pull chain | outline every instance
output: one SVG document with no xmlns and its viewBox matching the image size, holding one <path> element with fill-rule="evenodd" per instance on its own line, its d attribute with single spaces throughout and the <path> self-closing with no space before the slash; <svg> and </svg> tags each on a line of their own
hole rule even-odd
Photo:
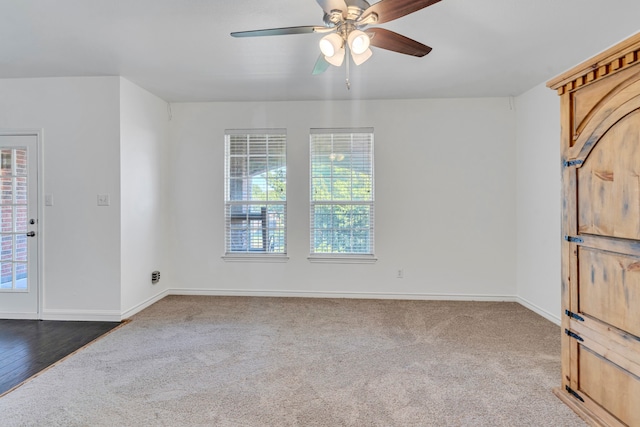
<svg viewBox="0 0 640 427">
<path fill-rule="evenodd" d="M 345 47 L 345 53 L 346 59 L 345 57 L 346 63 L 346 84 L 347 90 L 350 90 L 351 85 L 350 80 L 350 54 L 349 47 L 347 44 Z"/>
</svg>

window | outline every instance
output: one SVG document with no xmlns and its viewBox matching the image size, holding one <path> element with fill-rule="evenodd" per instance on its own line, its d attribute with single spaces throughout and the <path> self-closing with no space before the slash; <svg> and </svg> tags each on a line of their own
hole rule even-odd
<svg viewBox="0 0 640 427">
<path fill-rule="evenodd" d="M 331 255 L 373 255 L 374 243 L 374 186 L 373 163 L 373 128 L 363 129 L 312 129 L 310 137 L 311 189 L 311 207 L 310 211 L 311 235 L 311 260 L 314 256 Z"/>
<path fill-rule="evenodd" d="M 226 254 L 286 254 L 286 131 L 282 129 L 269 130 L 227 130 L 225 137 L 225 198 Z"/>
</svg>

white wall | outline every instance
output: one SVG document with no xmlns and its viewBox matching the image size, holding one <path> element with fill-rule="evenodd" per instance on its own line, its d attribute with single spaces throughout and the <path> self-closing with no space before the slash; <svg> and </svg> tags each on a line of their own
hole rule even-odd
<svg viewBox="0 0 640 427">
<path fill-rule="evenodd" d="M 168 201 L 165 188 L 169 173 L 167 153 L 168 145 L 168 106 L 166 102 L 126 80 L 120 79 L 120 156 L 121 184 L 121 264 L 122 310 L 125 316 L 138 310 L 151 302 L 168 287 L 170 273 L 167 261 L 169 242 L 165 235 L 168 222 Z M 162 274 L 160 282 L 155 285 L 151 285 L 151 273 L 158 269 Z"/>
<path fill-rule="evenodd" d="M 559 98 L 555 92 L 540 84 L 517 98 L 517 261 L 517 292 L 520 302 L 556 323 L 560 322 L 561 305 L 560 294 L 561 189 L 560 150 L 560 116 Z"/>
<path fill-rule="evenodd" d="M 0 79 L 0 129 L 43 129 L 44 193 L 53 194 L 54 206 L 44 208 L 44 218 L 40 218 L 41 238 L 44 238 L 44 319 L 111 318 L 120 314 L 120 240 L 119 77 L 94 77 L 86 78 Z M 110 194 L 111 207 L 97 207 L 97 194 Z"/>
<path fill-rule="evenodd" d="M 514 299 L 516 294 L 516 253 L 515 115 L 507 98 L 347 102 L 201 103 L 173 104 L 170 157 L 173 171 L 169 195 L 171 199 L 172 287 L 179 293 L 345 296 L 470 299 Z M 379 260 L 373 265 L 313 264 L 308 261 L 309 245 L 308 133 L 311 127 L 353 127 L 372 126 L 375 131 L 376 205 L 376 254 Z M 224 129 L 229 128 L 270 128 L 286 128 L 288 132 L 288 246 L 289 262 L 281 264 L 224 262 L 221 257 L 224 251 L 223 181 Z M 395 277 L 398 268 L 403 268 L 405 277 L 400 280 Z"/>
<path fill-rule="evenodd" d="M 0 80 L 0 129 L 42 129 L 45 167 L 44 193 L 54 195 L 54 206 L 44 208 L 44 318 L 112 319 L 133 312 L 166 291 L 179 293 L 389 297 L 394 298 L 516 299 L 552 320 L 559 319 L 559 223 L 560 207 L 558 98 L 542 84 L 516 99 L 517 111 L 512 111 L 508 99 L 454 99 L 348 102 L 190 103 L 173 105 L 173 120 L 167 124 L 166 103 L 120 77 Z M 376 144 L 376 265 L 312 264 L 308 262 L 308 130 L 312 127 L 343 127 L 373 126 Z M 289 262 L 282 264 L 223 262 L 223 137 L 225 128 L 285 127 L 289 132 L 288 237 Z M 150 286 L 148 274 L 157 268 L 164 273 L 160 285 Z M 112 206 L 96 207 L 96 195 L 109 193 Z M 404 268 L 405 279 L 395 278 L 397 268 Z"/>
</svg>

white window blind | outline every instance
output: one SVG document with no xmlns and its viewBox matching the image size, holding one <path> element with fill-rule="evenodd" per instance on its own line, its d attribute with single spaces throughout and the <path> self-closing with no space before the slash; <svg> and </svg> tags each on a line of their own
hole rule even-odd
<svg viewBox="0 0 640 427">
<path fill-rule="evenodd" d="M 310 140 L 310 193 L 311 255 L 329 254 L 340 255 L 374 255 L 374 174 L 373 151 L 374 153 L 373 128 L 360 129 L 311 129 Z"/>
<path fill-rule="evenodd" d="M 226 254 L 257 253 L 286 254 L 286 129 L 270 129 L 268 130 L 226 130 L 225 135 L 225 225 L 226 229 L 225 250 Z"/>
</svg>

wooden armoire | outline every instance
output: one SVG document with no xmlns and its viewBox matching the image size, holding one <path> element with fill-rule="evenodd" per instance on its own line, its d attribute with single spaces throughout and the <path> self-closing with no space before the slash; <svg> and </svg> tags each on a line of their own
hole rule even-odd
<svg viewBox="0 0 640 427">
<path fill-rule="evenodd" d="M 562 232 L 562 385 L 554 392 L 589 423 L 596 426 L 640 426 L 640 33 L 548 82 L 548 86 L 557 91 L 561 101 Z"/>
</svg>

